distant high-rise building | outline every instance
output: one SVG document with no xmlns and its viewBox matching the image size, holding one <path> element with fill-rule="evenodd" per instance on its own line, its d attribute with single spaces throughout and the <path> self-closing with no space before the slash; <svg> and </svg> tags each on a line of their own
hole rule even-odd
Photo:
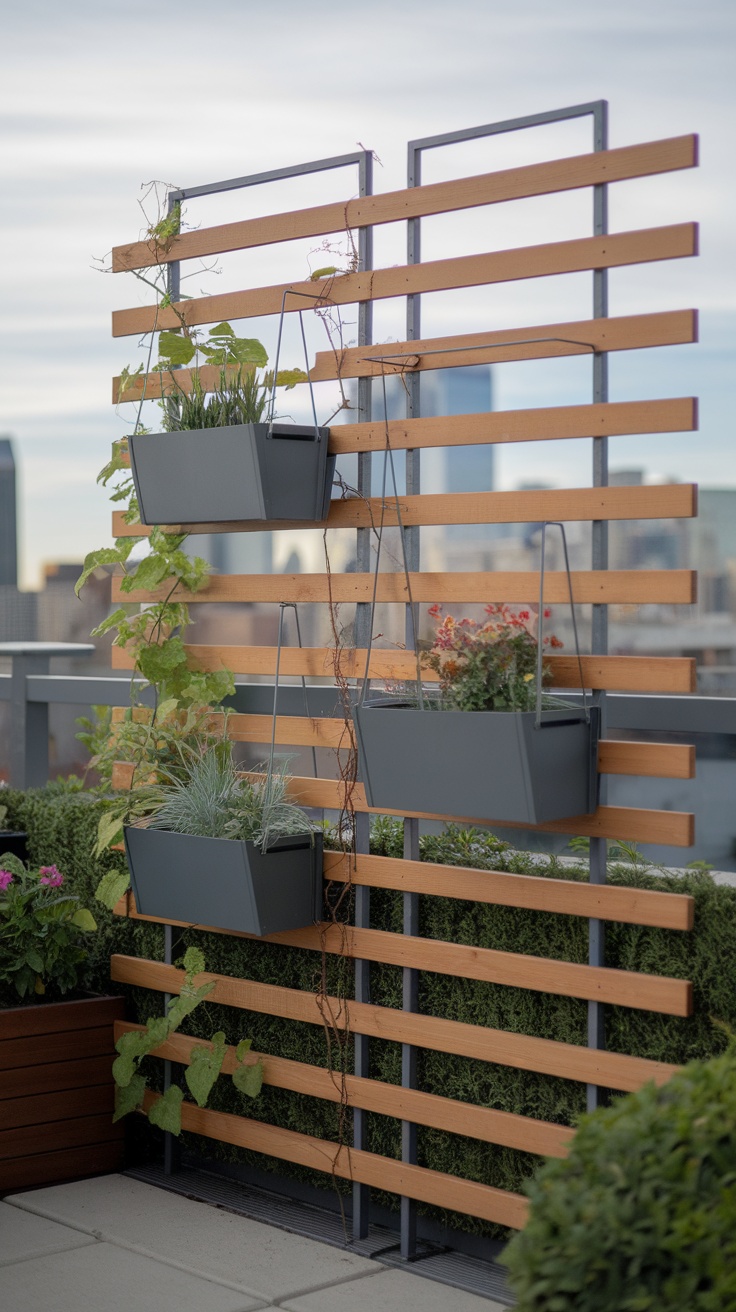
<svg viewBox="0 0 736 1312">
<path fill-rule="evenodd" d="M 3 436 L 0 440 L 0 586 L 5 585 L 16 587 L 18 578 L 16 491 L 15 464 L 11 440 Z"/>
</svg>

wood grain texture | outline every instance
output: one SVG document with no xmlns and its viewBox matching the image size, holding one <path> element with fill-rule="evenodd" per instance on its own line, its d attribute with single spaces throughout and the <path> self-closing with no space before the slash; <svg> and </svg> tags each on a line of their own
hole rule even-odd
<svg viewBox="0 0 736 1312">
<path fill-rule="evenodd" d="M 388 298 L 513 281 L 686 257 L 697 254 L 697 224 L 687 223 L 544 244 L 326 278 L 220 294 L 178 302 L 172 307 L 144 306 L 112 312 L 112 334 L 114 338 L 167 329 L 248 318 L 280 313 L 285 293 L 287 313 L 304 307 L 303 295 L 320 297 L 323 305 L 344 305 Z M 290 290 L 299 294 L 289 297 Z"/>
<path fill-rule="evenodd" d="M 689 813 L 600 805 L 595 814 L 548 822 L 537 826 L 523 825 L 503 820 L 495 822 L 506 829 L 522 829 L 544 833 L 550 832 L 641 843 L 664 844 L 681 847 L 693 846 L 694 840 L 694 815 Z M 301 806 L 338 811 L 341 807 L 342 785 L 336 780 L 294 776 L 290 781 L 289 793 Z M 353 790 L 351 800 L 355 811 L 423 819 L 450 821 L 483 827 L 495 827 L 493 822 L 483 818 L 408 812 L 368 807 L 363 784 L 357 784 Z M 125 763 L 116 763 L 113 770 L 112 786 L 116 789 L 129 789 L 133 767 Z"/>
<path fill-rule="evenodd" d="M 370 602 L 373 592 L 373 574 L 325 574 L 297 574 L 212 575 L 201 590 L 193 594 L 178 587 L 172 593 L 173 598 L 192 604 L 216 602 L 333 603 Z M 579 604 L 693 604 L 696 599 L 696 573 L 690 570 L 643 570 L 572 571 L 573 599 Z M 410 573 L 413 602 L 421 604 L 446 603 L 534 603 L 539 598 L 539 574 L 535 571 Z M 404 572 L 379 574 L 377 601 L 407 604 L 408 592 Z M 112 599 L 115 603 L 128 602 L 148 603 L 165 599 L 169 594 L 167 584 L 154 591 L 140 589 L 129 593 L 120 593 L 121 576 L 112 578 Z M 568 603 L 568 580 L 564 571 L 545 572 L 545 600 L 551 604 Z"/>
<path fill-rule="evenodd" d="M 599 746 L 598 768 L 600 773 L 673 778 L 693 778 L 695 773 L 695 748 L 687 745 L 609 741 L 603 740 Z M 339 717 L 276 716 L 274 741 L 279 745 L 327 747 L 337 750 L 348 749 L 355 743 L 352 726 Z M 227 735 L 232 742 L 270 743 L 273 725 L 272 715 L 232 713 L 228 716 Z M 216 713 L 212 716 L 213 726 L 222 728 L 222 716 Z"/>
<path fill-rule="evenodd" d="M 568 1044 L 370 1004 L 326 998 L 325 1006 L 339 1028 L 348 1027 L 351 1032 L 439 1051 L 629 1092 L 650 1080 L 661 1086 L 680 1068 L 669 1064 Z M 198 978 L 198 982 L 214 981 L 211 1001 L 250 1011 L 323 1026 L 324 1020 L 313 993 L 207 973 Z M 173 966 L 115 954 L 111 959 L 111 979 L 162 992 L 179 993 L 185 973 Z"/>
<path fill-rule="evenodd" d="M 557 358 L 688 343 L 697 340 L 698 320 L 694 309 L 548 324 L 382 344 L 375 344 L 332 351 L 317 352 L 310 376 L 313 382 L 342 378 L 371 377 L 478 364 Z M 177 383 L 185 385 L 178 374 Z"/>
<path fill-rule="evenodd" d="M 476 1139 L 546 1156 L 565 1156 L 574 1131 L 567 1127 L 518 1115 L 463 1103 L 452 1099 L 408 1089 L 373 1079 L 346 1075 L 344 1084 L 348 1107 L 356 1107 L 454 1133 L 459 1133 Z M 339 1103 L 342 1096 L 341 1080 L 328 1070 L 287 1059 L 251 1052 L 246 1059 L 248 1064 L 262 1063 L 264 1084 Z M 151 1056 L 190 1065 L 192 1049 L 199 1045 L 197 1040 L 177 1033 L 153 1052 Z M 222 1068 L 224 1074 L 231 1074 L 236 1066 L 234 1049 L 228 1046 Z M 121 1022 L 116 1028 L 116 1038 L 127 1031 L 141 1032 L 146 1027 Z"/>
<path fill-rule="evenodd" d="M 693 658 L 607 656 L 582 656 L 583 672 L 586 688 L 624 691 L 687 693 L 696 691 L 696 664 Z M 236 673 L 275 676 L 276 647 L 187 644 L 186 649 L 191 669 L 210 671 L 226 668 Z M 331 648 L 283 648 L 281 655 L 281 672 L 285 677 L 304 675 L 311 678 L 334 678 L 334 654 Z M 371 677 L 392 680 L 411 679 L 416 671 L 414 652 L 373 648 L 369 667 Z M 579 688 L 577 657 L 556 655 L 546 658 L 553 671 L 554 686 L 560 688 Z M 365 670 L 366 649 L 343 650 L 341 657 L 341 668 L 347 678 L 362 678 Z M 130 670 L 134 668 L 133 658 L 127 649 L 113 646 L 112 651 L 112 669 Z M 426 681 L 437 681 L 439 676 L 427 669 L 424 674 Z"/>
<path fill-rule="evenodd" d="M 578 156 L 402 190 L 186 232 L 174 238 L 165 249 L 149 239 L 112 248 L 112 272 L 120 272 L 178 260 L 196 258 L 253 247 L 456 210 L 688 168 L 697 165 L 698 139 L 693 134 Z"/>
<path fill-rule="evenodd" d="M 312 927 L 268 936 L 266 941 L 338 955 L 344 950 L 355 958 L 558 995 L 598 1001 L 671 1015 L 686 1016 L 692 1014 L 692 985 L 686 981 L 630 971 L 576 964 L 527 955 L 415 937 L 378 930 L 326 926 Z"/>
<path fill-rule="evenodd" d="M 393 343 L 317 353 L 310 374 L 312 382 L 361 377 L 377 377 L 387 374 L 456 367 L 460 362 L 465 365 L 554 358 L 654 347 L 690 343 L 698 339 L 697 311 L 684 310 L 539 325 Z M 119 375 L 112 379 L 112 404 L 154 399 L 177 392 L 191 390 L 193 370 L 181 369 L 175 373 L 159 372 L 138 375 L 123 392 Z M 220 367 L 202 365 L 195 373 L 204 392 L 216 390 L 220 383 Z M 610 409 L 611 405 L 645 405 L 655 403 L 598 403 L 601 409 Z M 360 429 L 377 428 L 376 422 L 360 424 Z M 426 420 L 407 421 L 414 426 L 421 426 Z M 340 432 L 353 426 L 341 425 Z M 557 407 L 574 410 L 584 407 Z"/>
<path fill-rule="evenodd" d="M 336 1144 L 255 1120 L 201 1108 L 185 1101 L 182 1105 L 182 1128 L 196 1134 L 289 1161 L 342 1178 L 361 1183 L 516 1228 L 521 1228 L 526 1220 L 529 1203 L 522 1196 L 401 1162 L 362 1150 L 341 1148 Z M 143 1106 L 146 1111 L 160 1096 L 149 1091 L 145 1096 Z"/>
<path fill-rule="evenodd" d="M 627 741 L 600 741 L 598 767 L 600 773 L 626 775 L 688 779 L 695 778 L 695 747 L 691 745 L 662 744 Z"/>
<path fill-rule="evenodd" d="M 690 813 L 651 810 L 607 805 L 599 806 L 595 814 L 548 822 L 538 826 L 524 826 L 505 821 L 497 822 L 507 829 L 521 828 L 542 833 L 550 832 L 591 837 L 600 837 L 639 843 L 652 843 L 688 847 L 694 843 L 694 816 Z M 340 810 L 342 786 L 338 781 L 294 776 L 290 782 L 290 793 L 301 805 Z M 354 810 L 380 814 L 405 815 L 410 818 L 450 820 L 466 824 L 493 828 L 493 822 L 475 817 L 458 817 L 373 809 L 367 806 L 364 788 L 359 783 L 351 794 Z"/>
<path fill-rule="evenodd" d="M 364 498 L 356 496 L 332 499 L 326 522 L 310 524 L 296 521 L 270 521 L 271 531 L 290 530 L 311 531 L 364 528 L 376 529 L 382 521 L 387 526 L 458 525 L 512 523 L 535 523 L 552 520 L 569 522 L 688 518 L 697 514 L 697 487 L 689 484 L 560 489 L 539 491 L 454 493 L 401 496 L 397 498 Z M 217 524 L 217 532 L 259 532 L 264 530 L 261 521 L 230 521 Z M 115 531 L 122 518 L 121 512 L 114 512 L 118 517 L 113 523 L 113 536 L 150 536 L 150 526 L 124 525 L 122 535 Z M 216 526 L 206 523 L 166 526 L 172 532 L 209 532 Z"/>
<path fill-rule="evenodd" d="M 353 884 L 435 896 L 453 897 L 478 903 L 508 906 L 686 931 L 692 929 L 694 920 L 694 899 L 686 895 L 528 875 L 520 875 L 383 857 L 359 855 L 353 858 L 340 853 L 326 852 L 324 858 L 324 879 L 345 882 L 350 874 Z"/>
</svg>

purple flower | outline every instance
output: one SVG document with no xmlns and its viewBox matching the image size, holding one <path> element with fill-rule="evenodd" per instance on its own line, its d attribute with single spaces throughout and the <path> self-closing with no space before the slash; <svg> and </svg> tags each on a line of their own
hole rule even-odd
<svg viewBox="0 0 736 1312">
<path fill-rule="evenodd" d="M 56 887 L 60 886 L 64 881 L 64 876 L 60 873 L 55 865 L 47 867 L 41 867 L 39 872 L 41 884 Z"/>
<path fill-rule="evenodd" d="M 5 891 L 9 885 L 9 884 L 13 882 L 13 876 L 11 872 L 3 870 L 0 870 L 0 891 Z"/>
</svg>

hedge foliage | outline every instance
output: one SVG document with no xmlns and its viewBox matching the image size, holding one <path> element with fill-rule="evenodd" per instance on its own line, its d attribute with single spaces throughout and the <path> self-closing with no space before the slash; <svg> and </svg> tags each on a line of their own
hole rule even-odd
<svg viewBox="0 0 736 1312">
<path fill-rule="evenodd" d="M 736 1045 L 708 1063 L 692 1063 L 660 1089 L 651 1084 L 582 1119 L 567 1159 L 547 1162 L 527 1187 L 531 1202 L 530 1220 L 503 1253 L 519 1312 L 705 1312 L 722 1312 L 736 1303 Z"/>
<path fill-rule="evenodd" d="M 693 980 L 694 1016 L 683 1018 L 606 1006 L 607 1042 L 610 1050 L 678 1064 L 719 1055 L 728 1041 L 711 1023 L 712 1015 L 736 1027 L 736 887 L 718 886 L 708 874 L 696 869 L 680 876 L 652 871 L 638 861 L 624 860 L 609 867 L 610 883 L 690 893 L 695 899 L 695 929 L 687 932 L 611 924 L 606 932 L 606 965 Z M 421 971 L 420 1007 L 423 1012 L 468 1023 L 585 1045 L 587 1038 L 587 1002 Z M 587 961 L 587 921 L 574 917 L 425 896 L 419 898 L 421 936 L 576 962 Z M 419 1088 L 443 1096 L 568 1125 L 575 1124 L 585 1108 L 585 1089 L 579 1083 L 438 1052 L 419 1051 Z M 123 857 L 91 860 L 99 806 L 85 796 L 47 791 L 3 794 L 11 824 L 29 829 L 33 860 L 58 863 L 78 891 L 91 896 L 101 874 Z M 318 953 L 190 930 L 180 936 L 178 955 L 190 944 L 202 948 L 210 971 L 316 993 L 323 966 Z M 255 1049 L 323 1067 L 330 1063 L 323 1028 L 206 1003 L 192 1018 L 191 1033 L 204 1037 L 223 1028 L 230 1043 L 252 1036 Z M 517 1192 L 541 1163 L 538 1157 L 419 1126 L 419 1164 Z M 587 866 L 513 851 L 491 835 L 450 826 L 446 834 L 422 838 L 422 859 L 443 863 L 579 880 L 587 879 Z M 217 1106 L 320 1137 L 335 1139 L 339 1109 L 324 1100 L 270 1087 L 246 1108 L 227 1092 Z M 160 926 L 127 923 L 96 905 L 101 928 L 88 979 L 91 987 L 106 987 L 106 963 L 112 951 L 162 959 L 164 938 Z M 213 1160 L 257 1166 L 332 1189 L 332 1177 L 189 1135 L 190 1147 Z M 367 1117 L 369 1149 L 388 1156 L 400 1157 L 400 1124 L 393 1119 L 372 1114 Z M 393 966 L 371 966 L 371 999 L 380 1006 L 401 1007 L 401 970 Z M 371 923 L 374 928 L 401 931 L 402 895 L 376 890 L 371 893 Z M 400 1047 L 395 1043 L 370 1040 L 371 1076 L 400 1084 Z M 400 822 L 383 818 L 374 826 L 372 851 L 400 857 L 404 844 Z M 327 992 L 352 991 L 352 962 L 331 956 L 325 963 Z M 161 1014 L 161 997 L 129 989 L 131 1020 Z M 471 1233 L 499 1236 L 506 1233 L 475 1219 L 435 1210 L 431 1214 Z M 388 1194 L 381 1200 L 395 1209 L 398 1200 Z"/>
</svg>

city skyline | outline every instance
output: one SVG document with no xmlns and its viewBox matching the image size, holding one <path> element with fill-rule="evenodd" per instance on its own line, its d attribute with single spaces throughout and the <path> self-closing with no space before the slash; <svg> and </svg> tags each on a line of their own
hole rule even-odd
<svg viewBox="0 0 736 1312">
<path fill-rule="evenodd" d="M 690 394 L 701 396 L 701 433 L 616 438 L 611 444 L 612 466 L 646 463 L 657 475 L 714 484 L 734 482 L 731 442 L 736 307 L 730 217 L 734 208 L 732 172 L 725 168 L 736 89 L 731 71 L 736 14 L 727 0 L 706 0 L 695 10 L 683 0 L 623 1 L 613 12 L 526 0 L 502 14 L 480 0 L 459 0 L 452 10 L 428 0 L 421 23 L 377 0 L 370 29 L 361 31 L 333 0 L 318 0 L 307 14 L 292 0 L 280 0 L 279 85 L 272 78 L 272 59 L 254 61 L 242 79 L 242 48 L 271 49 L 273 18 L 224 0 L 217 17 L 230 36 L 207 61 L 193 43 L 178 43 L 175 75 L 167 79 L 166 16 L 131 0 L 123 17 L 88 0 L 73 0 L 61 10 L 46 0 L 33 0 L 5 15 L 0 99 L 6 196 L 0 222 L 2 266 L 0 430 L 14 436 L 21 491 L 20 565 L 23 584 L 38 582 L 43 559 L 73 560 L 110 539 L 109 503 L 94 481 L 125 421 L 109 405 L 110 377 L 137 354 L 135 339 L 111 340 L 110 311 L 142 298 L 130 279 L 102 277 L 95 264 L 114 244 L 135 238 L 141 228 L 141 182 L 158 177 L 185 186 L 353 151 L 359 141 L 377 153 L 375 188 L 379 193 L 404 186 L 406 141 L 428 134 L 608 98 L 611 147 L 700 132 L 701 168 L 610 187 L 611 230 L 697 220 L 702 223 L 702 256 L 612 273 L 610 314 L 701 306 L 701 345 L 622 353 L 611 359 L 611 399 Z M 533 201 L 424 221 L 423 258 L 551 240 L 567 216 L 582 231 L 591 219 L 589 193 L 549 202 L 541 225 Z M 459 331 L 549 323 L 561 280 L 541 278 L 517 290 L 512 304 L 501 287 L 460 298 L 444 293 L 423 298 L 423 332 L 430 336 L 435 316 Z M 427 182 L 591 149 L 590 123 L 582 122 L 429 154 L 424 161 Z M 589 381 L 573 361 L 502 366 L 495 381 L 498 410 L 588 401 Z M 589 444 L 580 441 L 496 449 L 496 487 L 515 487 L 530 461 L 541 479 L 571 486 L 591 481 Z M 328 180 L 248 195 L 248 212 L 268 213 L 353 195 L 357 180 L 343 171 Z M 405 262 L 404 231 L 399 223 L 376 233 L 376 263 L 384 267 Z M 403 339 L 403 305 L 376 306 L 375 341 Z M 574 319 L 590 315 L 589 282 L 570 274 L 563 289 Z M 306 250 L 285 244 L 284 278 L 305 276 Z M 201 205 L 189 217 L 194 224 L 220 221 L 218 207 Z M 140 22 L 148 35 L 132 54 L 125 34 Z M 198 11 L 190 0 L 181 0 L 179 22 L 196 24 Z M 218 289 L 216 276 L 201 273 L 191 291 Z M 255 322 L 251 331 L 269 333 L 272 326 Z"/>
</svg>

